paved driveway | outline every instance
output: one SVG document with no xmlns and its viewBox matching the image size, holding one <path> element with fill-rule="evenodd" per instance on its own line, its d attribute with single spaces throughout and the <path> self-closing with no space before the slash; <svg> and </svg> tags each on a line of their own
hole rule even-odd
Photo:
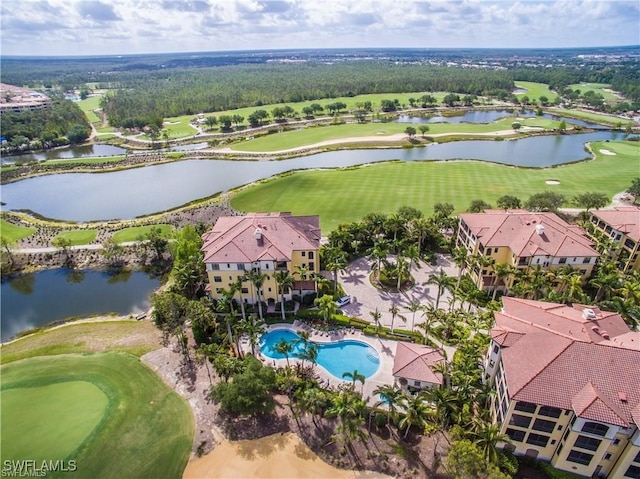
<svg viewBox="0 0 640 479">
<path fill-rule="evenodd" d="M 373 319 L 370 313 L 377 308 L 381 315 L 381 325 L 391 327 L 392 316 L 389 310 L 394 304 L 398 306 L 400 315 L 406 317 L 406 324 L 397 316 L 393 328 L 411 329 L 413 313 L 407 308 L 412 301 L 417 301 L 424 305 L 431 303 L 435 305 L 437 294 L 437 286 L 422 284 L 427 282 L 431 274 L 437 274 L 441 268 L 450 276 L 457 276 L 458 269 L 448 256 L 439 255 L 436 265 L 421 263 L 419 267 L 414 266 L 411 271 L 415 281 L 415 286 L 410 290 L 400 293 L 389 293 L 376 289 L 369 280 L 372 262 L 365 258 L 361 258 L 351 263 L 345 272 L 339 275 L 339 279 L 346 293 L 352 297 L 352 302 L 341 309 L 349 316 L 358 317 L 373 323 Z M 439 308 L 447 308 L 450 295 L 447 290 L 440 300 Z M 423 319 L 420 311 L 415 314 L 415 324 L 419 324 Z"/>
</svg>

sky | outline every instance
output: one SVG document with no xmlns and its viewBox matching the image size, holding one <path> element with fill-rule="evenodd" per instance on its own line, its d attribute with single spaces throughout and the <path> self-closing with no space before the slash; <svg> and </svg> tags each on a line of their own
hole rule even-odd
<svg viewBox="0 0 640 479">
<path fill-rule="evenodd" d="M 148 53 L 304 48 L 396 47 L 419 48 L 539 48 L 631 45 L 640 45 L 640 0 L 522 0 L 516 1 L 470 0 L 105 0 L 1 0 L 0 5 L 0 55 L 108 55 Z"/>
</svg>

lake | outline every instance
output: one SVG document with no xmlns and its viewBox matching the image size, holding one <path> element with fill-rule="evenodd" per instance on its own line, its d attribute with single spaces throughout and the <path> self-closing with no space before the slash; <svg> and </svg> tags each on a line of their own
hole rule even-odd
<svg viewBox="0 0 640 479">
<path fill-rule="evenodd" d="M 77 271 L 62 269 L 53 269 L 22 275 L 11 280 L 2 282 L 0 311 L 1 341 L 5 342 L 19 332 L 70 317 L 97 314 L 116 313 L 122 315 L 139 313 L 148 310 L 150 306 L 149 300 L 151 293 L 159 287 L 161 281 L 140 271 L 135 271 L 117 275 L 91 270 Z"/>
<path fill-rule="evenodd" d="M 22 209 L 30 210 L 46 217 L 81 222 L 95 220 L 128 219 L 174 208 L 189 202 L 288 171 L 312 168 L 331 168 L 394 160 L 412 161 L 464 159 L 494 162 L 509 165 L 529 167 L 545 167 L 582 160 L 590 156 L 585 149 L 585 142 L 625 139 L 622 132 L 599 131 L 591 133 L 532 137 L 509 141 L 473 140 L 430 145 L 420 148 L 344 150 L 327 152 L 280 161 L 190 160 L 106 173 L 69 173 L 35 177 L 2 186 L 3 209 L 17 210 Z"/>
</svg>

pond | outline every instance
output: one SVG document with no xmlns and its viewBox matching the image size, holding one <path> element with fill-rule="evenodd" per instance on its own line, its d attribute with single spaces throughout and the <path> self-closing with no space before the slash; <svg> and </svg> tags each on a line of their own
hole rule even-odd
<svg viewBox="0 0 640 479">
<path fill-rule="evenodd" d="M 140 313 L 149 309 L 150 305 L 149 300 L 151 293 L 159 287 L 160 280 L 140 271 L 136 271 L 115 275 L 93 270 L 77 270 L 53 269 L 22 275 L 7 281 L 2 281 L 0 311 L 1 341 L 5 342 L 20 332 L 26 330 L 70 317 L 97 314 L 115 313 L 123 315 Z"/>
<path fill-rule="evenodd" d="M 114 156 L 127 154 L 129 150 L 116 146 L 104 144 L 89 144 L 76 146 L 59 148 L 41 152 L 28 153 L 19 155 L 4 156 L 1 160 L 2 164 L 8 164 L 20 161 L 38 161 L 95 157 Z M 158 149 L 157 151 L 190 151 L 202 149 L 208 146 L 208 142 L 200 142 L 198 143 L 173 146 L 169 148 Z"/>
<path fill-rule="evenodd" d="M 502 110 L 471 110 L 449 111 L 447 116 L 440 116 L 438 111 L 429 113 L 427 109 L 424 113 L 427 116 L 420 116 L 400 115 L 395 122 L 402 123 L 427 124 L 440 123 L 490 123 L 503 118 L 510 117 L 520 117 L 527 118 L 538 117 L 534 111 L 530 110 L 506 109 Z M 607 129 L 603 125 L 576 119 L 563 118 L 555 115 L 544 113 L 540 118 L 552 119 L 558 121 L 564 119 L 567 123 L 593 129 Z"/>
<path fill-rule="evenodd" d="M 626 135 L 618 132 L 600 131 L 594 133 L 532 137 L 510 141 L 476 140 L 434 144 L 421 148 L 399 149 L 371 149 L 334 151 L 280 161 L 190 160 L 107 173 L 69 173 L 35 177 L 2 186 L 3 209 L 30 210 L 46 217 L 81 222 L 95 220 L 128 219 L 170 209 L 221 192 L 284 172 L 298 169 L 343 167 L 398 159 L 404 161 L 470 159 L 527 167 L 545 167 L 581 160 L 590 156 L 585 150 L 585 142 L 624 139 Z"/>
</svg>

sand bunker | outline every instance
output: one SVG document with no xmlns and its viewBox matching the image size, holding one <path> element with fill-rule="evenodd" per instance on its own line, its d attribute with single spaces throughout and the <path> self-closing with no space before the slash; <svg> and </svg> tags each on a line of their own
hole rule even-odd
<svg viewBox="0 0 640 479">
<path fill-rule="evenodd" d="M 599 153 L 609 156 L 616 156 L 616 153 L 606 149 L 602 149 L 598 151 L 601 152 Z"/>
<path fill-rule="evenodd" d="M 546 180 L 545 183 L 549 185 L 558 185 L 561 183 L 557 180 Z"/>
<path fill-rule="evenodd" d="M 194 458 L 189 462 L 183 475 L 183 479 L 228 478 L 244 479 L 249 478 L 269 479 L 274 478 L 296 478 L 301 479 L 312 478 L 352 479 L 359 478 L 377 479 L 390 478 L 383 474 L 361 471 L 341 470 L 327 464 L 314 453 L 293 433 L 284 433 L 265 437 L 257 440 L 225 441 L 215 447 L 212 452 L 199 458 Z"/>
</svg>

